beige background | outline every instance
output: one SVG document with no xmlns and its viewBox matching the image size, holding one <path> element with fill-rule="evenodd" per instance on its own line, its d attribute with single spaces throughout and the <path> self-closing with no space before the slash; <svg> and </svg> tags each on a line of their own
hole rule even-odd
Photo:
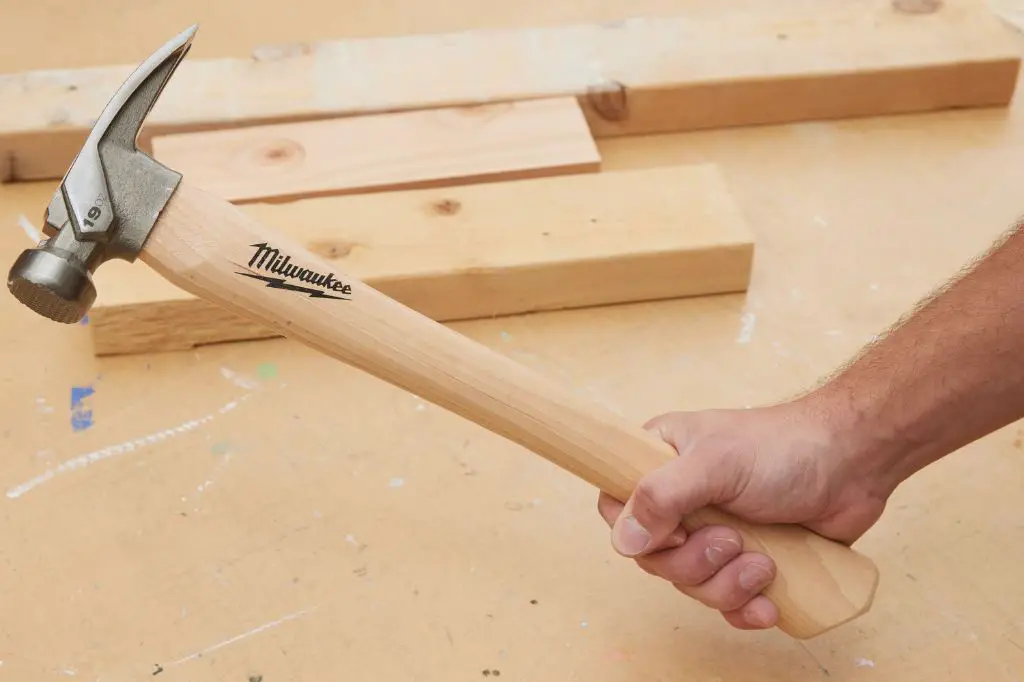
<svg viewBox="0 0 1024 682">
<path fill-rule="evenodd" d="M 898 491 L 885 517 L 858 546 L 877 560 L 883 580 L 874 610 L 850 626 L 802 644 L 777 632 L 742 633 L 613 554 L 591 490 L 535 456 L 417 399 L 284 340 L 226 345 L 193 352 L 93 360 L 87 327 L 62 327 L 36 317 L 0 296 L 0 485 L 7 491 L 66 461 L 96 452 L 96 458 L 0 504 L 0 680 L 143 680 L 177 681 L 478 680 L 493 669 L 505 680 L 616 682 L 666 680 L 1015 680 L 1024 677 L 1022 433 L 1016 426 L 992 435 L 924 472 Z M 455 328 L 638 420 L 672 409 L 751 405 L 781 399 L 825 374 L 1024 213 L 1024 119 L 1017 108 L 601 142 L 606 169 L 700 161 L 719 162 L 759 242 L 750 294 L 457 324 Z M 65 2 L 4 0 L 0 7 L 0 71 L 137 61 L 194 20 L 202 25 L 190 58 L 245 54 L 260 44 L 342 37 L 600 20 L 674 11 L 682 0 L 522 0 L 515 2 L 380 0 L 258 2 L 180 0 Z M 0 187 L 0 259 L 8 264 L 30 242 L 18 221 L 22 214 L 38 225 L 53 183 Z M 93 383 L 91 428 L 73 430 L 70 388 Z"/>
</svg>

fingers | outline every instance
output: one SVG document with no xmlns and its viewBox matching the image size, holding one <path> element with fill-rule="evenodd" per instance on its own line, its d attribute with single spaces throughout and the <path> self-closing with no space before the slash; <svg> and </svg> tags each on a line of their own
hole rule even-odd
<svg viewBox="0 0 1024 682">
<path fill-rule="evenodd" d="M 741 554 L 716 572 L 704 582 L 694 585 L 676 582 L 675 586 L 679 591 L 709 607 L 724 612 L 731 612 L 741 609 L 760 594 L 762 590 L 770 584 L 775 574 L 775 567 L 769 558 L 759 554 L 749 552 Z"/>
<path fill-rule="evenodd" d="M 777 608 L 767 597 L 760 595 L 755 597 L 737 610 L 722 612 L 723 617 L 733 627 L 744 630 L 755 630 L 773 627 L 778 622 L 779 614 Z"/>
<path fill-rule="evenodd" d="M 734 529 L 720 526 L 706 526 L 689 536 L 684 542 L 670 543 L 669 547 L 633 558 L 638 566 L 649 574 L 672 583 L 676 589 L 706 606 L 721 611 L 724 618 L 735 627 L 743 629 L 760 629 L 772 627 L 778 619 L 778 611 L 774 604 L 760 593 L 775 577 L 775 565 L 769 558 L 759 554 L 742 551 L 742 539 Z M 603 493 L 598 499 L 599 514 L 612 526 L 624 508 L 623 504 Z"/>
<path fill-rule="evenodd" d="M 669 550 L 660 551 L 636 558 L 636 562 L 642 569 L 677 585 L 697 586 L 712 578 L 715 573 L 741 554 L 742 550 L 742 540 L 738 533 L 731 528 L 710 526 L 702 528 L 693 534 L 679 547 Z"/>
</svg>

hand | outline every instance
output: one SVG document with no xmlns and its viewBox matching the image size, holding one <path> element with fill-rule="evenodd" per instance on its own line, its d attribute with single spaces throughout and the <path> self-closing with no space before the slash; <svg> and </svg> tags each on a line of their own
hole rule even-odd
<svg viewBox="0 0 1024 682">
<path fill-rule="evenodd" d="M 744 551 L 739 533 L 727 527 L 704 527 L 689 537 L 679 524 L 681 516 L 709 504 L 754 523 L 782 522 L 800 524 L 820 534 L 848 544 L 857 539 L 877 521 L 892 491 L 859 469 L 856 453 L 845 451 L 828 429 L 826 416 L 815 413 L 803 403 L 794 402 L 768 408 L 669 413 L 652 419 L 645 426 L 675 448 L 680 456 L 643 478 L 625 505 L 602 493 L 597 504 L 601 515 L 612 528 L 612 544 L 620 554 L 633 558 L 642 570 L 673 583 L 679 591 L 720 612 L 731 625 L 744 630 L 773 627 L 779 615 L 773 603 L 760 593 L 774 578 L 775 566 L 768 556 Z"/>
</svg>

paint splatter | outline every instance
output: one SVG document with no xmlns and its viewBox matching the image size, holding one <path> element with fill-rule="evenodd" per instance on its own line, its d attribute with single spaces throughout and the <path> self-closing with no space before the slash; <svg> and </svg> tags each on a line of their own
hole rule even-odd
<svg viewBox="0 0 1024 682">
<path fill-rule="evenodd" d="M 394 477 L 389 482 L 389 487 L 394 488 L 402 487 L 405 482 L 403 478 L 399 477 Z"/>
<path fill-rule="evenodd" d="M 79 324 L 81 326 L 87 326 L 89 323 L 89 317 L 87 313 L 80 321 Z"/>
<path fill-rule="evenodd" d="M 225 441 L 220 441 L 211 446 L 211 452 L 216 455 L 223 455 L 227 454 L 231 452 L 232 448 L 230 443 Z"/>
<path fill-rule="evenodd" d="M 872 660 L 862 657 L 858 657 L 855 661 L 855 665 L 858 667 L 870 667 L 874 668 L 876 664 Z"/>
<path fill-rule="evenodd" d="M 247 389 L 254 389 L 258 387 L 258 383 L 226 367 L 221 367 L 220 372 L 222 376 L 240 388 Z"/>
<path fill-rule="evenodd" d="M 38 411 L 43 414 L 49 414 L 53 412 L 54 408 L 48 404 L 44 397 L 36 398 L 36 403 Z"/>
<path fill-rule="evenodd" d="M 90 397 L 95 393 L 95 389 L 90 386 L 72 386 L 70 396 L 71 417 L 70 418 L 72 429 L 75 431 L 81 431 L 90 428 L 93 424 L 93 411 L 85 402 L 86 398 Z"/>
<path fill-rule="evenodd" d="M 277 366 L 271 362 L 260 363 L 257 369 L 257 376 L 261 379 L 270 379 L 277 376 Z"/>
<path fill-rule="evenodd" d="M 60 475 L 77 470 L 111 457 L 142 448 L 193 430 L 212 421 L 217 414 L 225 414 L 238 406 L 239 401 L 233 401 L 226 404 L 213 413 L 146 436 L 90 452 L 65 461 L 54 469 L 50 469 L 30 480 L 8 490 L 6 496 L 11 499 L 17 498 Z"/>
<path fill-rule="evenodd" d="M 751 312 L 745 312 L 741 318 L 741 328 L 736 342 L 740 344 L 748 344 L 752 338 L 756 322 L 756 315 Z"/>
<path fill-rule="evenodd" d="M 502 330 L 500 333 L 501 339 L 504 341 L 508 341 L 511 337 L 511 335 L 506 331 Z"/>
<path fill-rule="evenodd" d="M 294 620 L 310 612 L 314 611 L 317 607 L 309 608 L 285 616 L 276 620 L 271 621 L 253 629 L 220 642 L 168 663 L 165 667 L 170 668 L 192 660 L 200 658 L 207 654 L 267 630 L 281 625 L 289 621 Z"/>
</svg>

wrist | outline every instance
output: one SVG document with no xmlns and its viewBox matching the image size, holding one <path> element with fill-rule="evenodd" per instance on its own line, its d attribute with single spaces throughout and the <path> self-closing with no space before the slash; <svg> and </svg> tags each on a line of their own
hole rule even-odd
<svg viewBox="0 0 1024 682">
<path fill-rule="evenodd" d="M 928 442 L 918 441 L 882 413 L 861 404 L 854 392 L 839 385 L 827 384 L 793 401 L 794 408 L 803 414 L 803 419 L 815 425 L 824 444 L 820 456 L 827 460 L 828 468 L 843 487 L 855 488 L 865 496 L 881 500 L 888 499 L 898 486 L 922 466 L 919 461 L 932 459 Z"/>
</svg>

